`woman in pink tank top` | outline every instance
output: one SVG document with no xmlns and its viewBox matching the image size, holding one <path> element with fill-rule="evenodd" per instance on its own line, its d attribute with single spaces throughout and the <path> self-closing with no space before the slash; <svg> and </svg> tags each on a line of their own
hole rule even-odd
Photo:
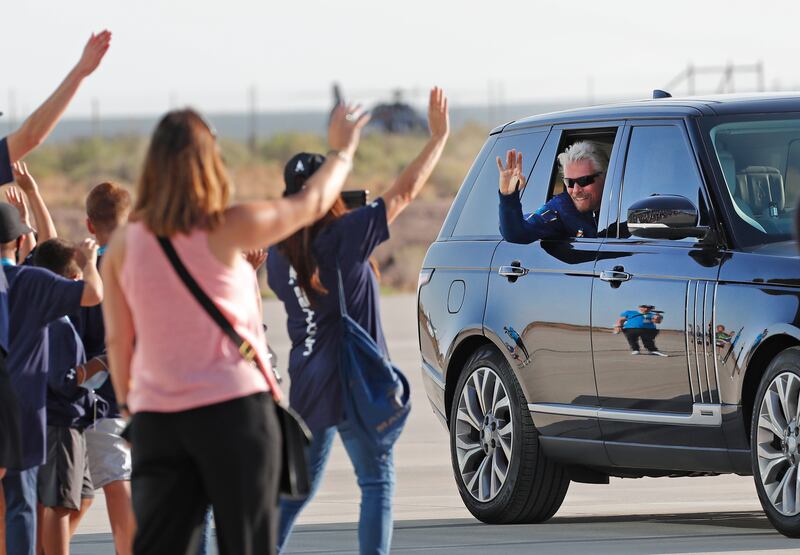
<svg viewBox="0 0 800 555">
<path fill-rule="evenodd" d="M 116 232 L 105 255 L 102 270 L 105 292 L 103 309 L 110 368 L 120 410 L 132 414 L 132 494 L 137 526 L 133 553 L 175 554 L 196 552 L 207 506 L 213 506 L 220 554 L 274 553 L 280 461 L 280 434 L 273 399 L 281 397 L 274 380 L 243 359 L 236 346 L 207 314 L 178 276 L 158 244 L 157 236 L 168 237 L 189 273 L 243 338 L 253 345 L 262 361 L 268 358 L 261 322 L 260 297 L 254 272 L 243 259 L 242 251 L 273 245 L 323 216 L 337 199 L 349 171 L 362 128 L 368 118 L 359 108 L 338 106 L 332 115 L 328 136 L 332 154 L 299 194 L 277 200 L 228 205 L 231 188 L 212 129 L 198 113 L 188 109 L 168 113 L 156 127 L 144 164 L 130 223 Z"/>
</svg>

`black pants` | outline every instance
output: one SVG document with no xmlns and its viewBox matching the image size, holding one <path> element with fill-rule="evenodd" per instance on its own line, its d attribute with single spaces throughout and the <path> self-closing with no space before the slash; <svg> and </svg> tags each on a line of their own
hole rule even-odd
<svg viewBox="0 0 800 555">
<path fill-rule="evenodd" d="M 644 347 L 644 348 L 651 352 L 658 350 L 655 344 L 654 339 L 660 331 L 656 329 L 638 328 L 628 328 L 622 330 L 632 350 L 640 351 L 639 340 L 640 336 Z"/>
<path fill-rule="evenodd" d="M 132 425 L 132 496 L 137 528 L 134 544 L 134 554 L 161 555 L 193 554 L 197 552 L 202 533 L 206 508 L 211 505 L 214 511 L 220 555 L 253 555 L 274 554 L 277 537 L 277 508 L 280 466 L 280 430 L 274 403 L 267 394 L 257 394 L 221 403 L 176 413 L 136 413 Z"/>
</svg>

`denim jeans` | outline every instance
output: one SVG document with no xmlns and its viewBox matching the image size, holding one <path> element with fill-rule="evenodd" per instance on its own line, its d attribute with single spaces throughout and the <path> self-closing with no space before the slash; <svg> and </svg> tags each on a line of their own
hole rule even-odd
<svg viewBox="0 0 800 555">
<path fill-rule="evenodd" d="M 2 482 L 6 501 L 6 543 L 8 555 L 35 555 L 36 526 L 37 484 L 38 466 L 22 471 L 9 470 Z"/>
<path fill-rule="evenodd" d="M 373 447 L 355 434 L 347 421 L 338 425 L 315 432 L 309 451 L 309 464 L 311 476 L 311 493 L 307 498 L 300 500 L 282 499 L 280 503 L 280 520 L 278 538 L 278 553 L 283 552 L 297 516 L 304 506 L 314 495 L 321 484 L 323 471 L 329 456 L 333 440 L 337 429 L 354 468 L 358 484 L 361 490 L 361 500 L 358 537 L 361 555 L 385 555 L 389 554 L 393 527 L 392 512 L 392 499 L 394 490 L 395 478 L 392 450 L 382 454 L 376 454 Z"/>
<path fill-rule="evenodd" d="M 212 533 L 213 511 L 210 506 L 206 511 L 204 519 L 204 526 L 202 534 L 201 543 L 197 555 L 209 555 L 212 538 Z"/>
</svg>

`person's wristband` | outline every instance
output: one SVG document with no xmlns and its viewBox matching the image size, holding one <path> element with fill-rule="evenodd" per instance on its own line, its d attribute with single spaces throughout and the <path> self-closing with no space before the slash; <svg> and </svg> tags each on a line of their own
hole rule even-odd
<svg viewBox="0 0 800 555">
<path fill-rule="evenodd" d="M 120 412 L 130 413 L 130 411 L 128 405 L 124 403 L 120 403 L 122 404 L 118 404 L 118 408 Z"/>
<path fill-rule="evenodd" d="M 327 152 L 326 157 L 330 158 L 331 157 L 335 157 L 349 165 L 352 164 L 351 156 L 340 150 L 332 149 Z"/>
</svg>

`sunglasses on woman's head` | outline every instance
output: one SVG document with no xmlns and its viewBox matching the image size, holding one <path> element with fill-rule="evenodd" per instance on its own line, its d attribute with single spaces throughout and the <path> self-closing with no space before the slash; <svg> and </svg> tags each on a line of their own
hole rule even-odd
<svg viewBox="0 0 800 555">
<path fill-rule="evenodd" d="M 600 175 L 604 172 L 596 172 L 596 173 L 575 178 L 570 178 L 564 177 L 563 181 L 566 187 L 570 189 L 574 187 L 576 184 L 582 188 L 591 185 L 599 175 Z"/>
</svg>

